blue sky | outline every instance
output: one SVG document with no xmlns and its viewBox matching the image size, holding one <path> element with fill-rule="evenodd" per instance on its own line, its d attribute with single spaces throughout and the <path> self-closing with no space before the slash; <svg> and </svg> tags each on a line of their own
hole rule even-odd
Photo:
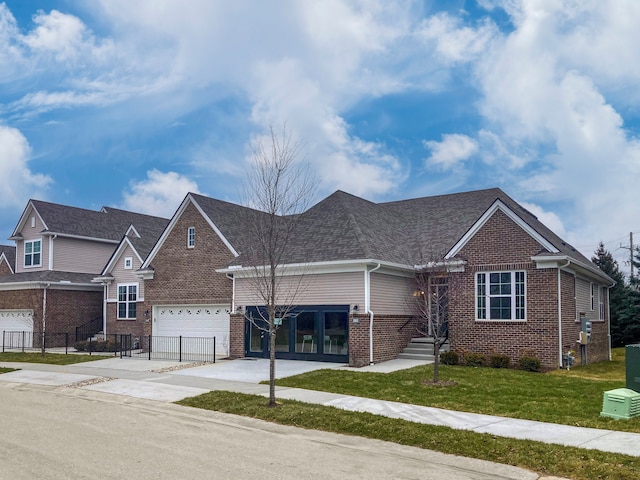
<svg viewBox="0 0 640 480">
<path fill-rule="evenodd" d="M 0 236 L 9 237 L 29 197 L 92 209 L 106 205 L 170 217 L 188 190 L 239 203 L 242 179 L 253 142 L 264 139 L 270 125 L 279 126 L 285 123 L 304 147 L 305 157 L 320 180 L 319 195 L 341 189 L 376 202 L 499 186 L 589 257 L 600 240 L 622 261 L 627 254 L 619 246 L 628 242 L 629 232 L 640 232 L 640 48 L 640 3 L 636 0 L 505 0 L 390 2 L 383 0 L 272 1 L 154 0 L 7 0 L 0 5 Z"/>
</svg>

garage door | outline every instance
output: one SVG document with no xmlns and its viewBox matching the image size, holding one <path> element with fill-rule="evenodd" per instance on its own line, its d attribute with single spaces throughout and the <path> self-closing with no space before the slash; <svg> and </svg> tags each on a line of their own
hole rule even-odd
<svg viewBox="0 0 640 480">
<path fill-rule="evenodd" d="M 216 354 L 228 354 L 230 305 L 174 305 L 172 306 L 154 306 L 153 318 L 154 320 L 152 333 L 154 337 L 176 337 L 181 336 L 187 338 L 216 338 Z M 186 348 L 189 349 L 188 342 Z"/>
<path fill-rule="evenodd" d="M 0 310 L 0 334 L 3 336 L 1 340 L 5 349 L 10 348 L 20 348 L 24 346 L 30 346 L 32 341 L 33 323 L 33 314 L 31 310 Z M 26 334 L 21 333 L 26 331 Z"/>
</svg>

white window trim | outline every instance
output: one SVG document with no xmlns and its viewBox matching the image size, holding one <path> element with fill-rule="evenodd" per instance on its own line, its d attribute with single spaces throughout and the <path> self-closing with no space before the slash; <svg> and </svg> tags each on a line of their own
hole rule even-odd
<svg viewBox="0 0 640 480">
<path fill-rule="evenodd" d="M 194 226 L 192 226 L 187 228 L 187 248 L 195 248 L 196 234 L 196 230 Z"/>
<path fill-rule="evenodd" d="M 25 240 L 23 247 L 23 264 L 24 268 L 36 268 L 42 266 L 42 259 L 43 255 L 42 248 L 43 243 L 41 238 L 39 239 Z M 40 250 L 39 254 L 40 256 L 39 263 L 35 264 L 27 265 L 26 262 L 27 255 L 26 250 L 27 244 L 32 244 L 36 242 L 39 242 L 40 246 Z M 32 258 L 33 263 L 33 246 L 32 248 L 32 253 L 30 254 Z"/>
<path fill-rule="evenodd" d="M 604 302 L 605 292 L 605 287 L 600 287 L 598 288 L 599 298 L 599 320 L 603 321 L 604 319 L 605 321 L 605 306 Z"/>
<path fill-rule="evenodd" d="M 124 263 L 123 267 L 126 271 L 127 270 L 133 269 L 133 257 L 124 257 Z"/>
<path fill-rule="evenodd" d="M 527 273 L 523 270 L 502 270 L 500 271 L 480 271 L 475 273 L 474 280 L 474 309 L 477 322 L 518 322 L 522 323 L 527 321 Z M 490 274 L 500 274 L 504 273 L 511 273 L 511 319 L 494 319 L 490 318 L 490 300 L 491 296 L 489 293 L 489 278 Z M 520 319 L 516 318 L 516 277 L 515 273 L 522 273 L 524 276 L 524 318 Z M 478 311 L 478 276 L 484 274 L 486 279 L 485 288 L 485 306 L 487 318 L 479 318 Z"/>
<path fill-rule="evenodd" d="M 596 305 L 595 296 L 595 289 L 596 285 L 592 281 L 590 284 L 590 309 L 591 311 L 595 311 L 595 303 Z"/>
<path fill-rule="evenodd" d="M 139 283 L 122 283 L 117 285 L 116 292 L 116 318 L 119 320 L 136 320 L 137 316 L 135 317 L 129 317 L 129 304 L 133 303 L 137 304 L 140 300 L 139 293 Z M 131 301 L 128 299 L 129 295 L 129 287 L 136 286 L 136 301 Z M 127 298 L 124 302 L 120 301 L 120 287 L 126 287 L 126 294 Z M 120 310 L 119 306 L 122 302 L 126 304 L 126 315 L 128 316 L 122 317 L 120 315 Z M 137 313 L 137 306 L 136 308 L 136 315 Z"/>
</svg>

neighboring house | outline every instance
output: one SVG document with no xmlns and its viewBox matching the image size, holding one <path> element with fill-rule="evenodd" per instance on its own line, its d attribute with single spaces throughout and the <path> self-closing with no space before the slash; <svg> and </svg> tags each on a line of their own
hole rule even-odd
<svg viewBox="0 0 640 480">
<path fill-rule="evenodd" d="M 196 337 L 216 337 L 216 352 L 229 352 L 231 340 L 242 344 L 242 336 L 238 339 L 231 339 L 229 323 L 233 293 L 233 283 L 231 277 L 215 271 L 227 266 L 237 255 L 245 240 L 243 234 L 248 213 L 261 214 L 248 208 L 196 194 L 190 193 L 185 198 L 138 272 L 145 285 L 143 310 L 149 313 L 148 322 L 137 321 L 145 335 Z"/>
<path fill-rule="evenodd" d="M 450 291 L 448 318 L 450 348 L 458 351 L 506 354 L 515 361 L 522 355 L 535 354 L 547 369 L 562 366 L 562 354 L 571 348 L 575 350 L 580 330 L 580 314 L 584 313 L 593 323 L 591 341 L 587 348 L 589 361 L 606 360 L 610 355 L 609 335 L 608 288 L 614 283 L 590 261 L 548 229 L 534 216 L 499 189 L 478 191 L 378 204 L 338 191 L 302 214 L 281 273 L 281 286 L 300 284 L 299 271 L 304 268 L 303 291 L 296 301 L 297 307 L 288 318 L 282 319 L 276 341 L 277 357 L 329 361 L 348 361 L 351 365 L 360 366 L 395 358 L 416 334 L 419 320 L 412 299 L 417 295 L 415 279 L 416 266 L 428 264 L 447 266 Z M 232 315 L 230 321 L 231 356 L 267 356 L 268 339 L 244 317 L 262 306 L 252 286 L 253 270 L 241 253 L 226 267 L 217 271 L 233 277 Z"/>
<path fill-rule="evenodd" d="M 15 241 L 15 267 L 10 275 L 0 276 L 0 331 L 25 331 L 74 334 L 77 327 L 101 317 L 103 308 L 103 286 L 92 282 L 93 278 L 100 273 L 130 226 L 145 222 L 149 216 L 107 207 L 94 211 L 34 200 L 30 199 L 10 239 Z"/>
<path fill-rule="evenodd" d="M 136 225 L 130 225 L 127 231 L 99 276 L 95 277 L 92 281 L 100 284 L 104 287 L 103 294 L 104 305 L 103 310 L 104 325 L 103 334 L 130 334 L 138 338 L 145 334 L 143 324 L 150 321 L 149 312 L 140 306 L 144 306 L 145 289 L 144 282 L 137 274 L 144 261 L 168 224 L 170 220 L 157 217 L 146 216 L 138 219 Z"/>
<path fill-rule="evenodd" d="M 15 254 L 16 249 L 15 246 L 10 246 L 0 245 L 0 276 L 5 276 L 14 274 L 15 262 L 16 257 Z"/>
</svg>

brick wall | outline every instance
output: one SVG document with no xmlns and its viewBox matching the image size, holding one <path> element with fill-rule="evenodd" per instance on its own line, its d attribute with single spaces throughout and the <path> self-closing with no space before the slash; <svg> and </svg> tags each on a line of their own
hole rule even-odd
<svg viewBox="0 0 640 480">
<path fill-rule="evenodd" d="M 144 315 L 145 307 L 143 303 L 137 303 L 137 317 L 134 321 L 133 319 L 121 320 L 117 319 L 117 303 L 107 303 L 107 332 L 109 335 L 116 334 L 130 334 L 135 337 L 139 337 L 151 334 L 145 332 L 145 328 Z M 149 310 L 149 318 L 151 318 L 151 310 Z"/>
<path fill-rule="evenodd" d="M 245 318 L 243 314 L 233 313 L 230 315 L 229 356 L 232 358 L 241 358 L 245 356 Z"/>
<path fill-rule="evenodd" d="M 153 280 L 145 280 L 145 307 L 139 308 L 137 322 L 142 322 L 141 315 L 148 308 L 151 319 L 153 311 L 152 306 L 157 305 L 192 304 L 231 304 L 232 282 L 225 274 L 215 273 L 216 269 L 224 267 L 233 259 L 233 255 L 194 206 L 189 204 L 172 229 L 153 261 L 151 265 L 155 271 Z M 195 248 L 187 248 L 187 230 L 190 226 L 196 228 Z M 143 326 L 145 330 L 151 327 Z"/>
<path fill-rule="evenodd" d="M 102 315 L 102 292 L 97 291 L 73 291 L 48 288 L 47 293 L 46 323 L 45 330 L 50 333 L 69 333 L 75 340 L 75 328 Z M 31 289 L 27 290 L 2 291 L 0 295 L 0 309 L 31 309 L 34 313 L 34 332 L 42 332 L 43 294 L 43 289 Z"/>
<path fill-rule="evenodd" d="M 377 363 L 396 358 L 407 345 L 416 332 L 417 319 L 402 315 L 374 315 L 373 328 L 373 362 Z M 363 314 L 355 315 L 351 314 L 349 321 L 349 365 L 356 367 L 368 365 L 370 360 L 370 336 L 369 332 L 370 322 L 370 315 Z"/>
<path fill-rule="evenodd" d="M 450 287 L 455 293 L 450 300 L 449 323 L 451 350 L 476 352 L 489 355 L 493 352 L 508 355 L 514 363 L 522 355 L 534 353 L 546 368 L 557 368 L 559 362 L 557 269 L 537 269 L 530 257 L 539 253 L 543 247 L 500 211 L 497 211 L 457 255 L 468 262 L 464 272 L 453 274 L 450 281 Z M 475 274 L 479 271 L 526 271 L 526 321 L 476 321 Z"/>
<path fill-rule="evenodd" d="M 9 276 L 7 275 L 12 275 L 12 272 L 10 266 L 3 260 L 0 261 L 0 277 Z"/>
</svg>

